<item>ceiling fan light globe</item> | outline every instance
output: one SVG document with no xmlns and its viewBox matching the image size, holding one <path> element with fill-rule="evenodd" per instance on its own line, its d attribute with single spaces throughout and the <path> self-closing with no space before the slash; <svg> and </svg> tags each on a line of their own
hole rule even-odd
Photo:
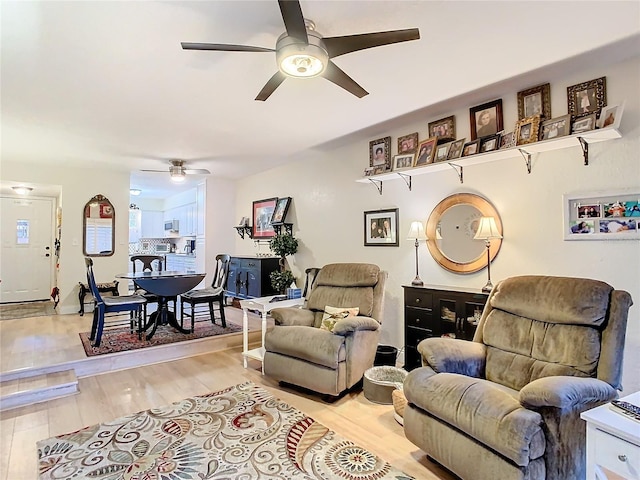
<svg viewBox="0 0 640 480">
<path fill-rule="evenodd" d="M 290 77 L 303 78 L 312 78 L 320 75 L 325 71 L 329 58 L 328 54 L 318 33 L 313 31 L 308 31 L 309 44 L 303 43 L 285 34 L 280 37 L 276 46 L 277 54 L 276 52 L 277 65 L 281 72 Z"/>
<path fill-rule="evenodd" d="M 171 174 L 171 180 L 174 182 L 179 183 L 184 182 L 186 178 L 184 174 L 180 175 L 177 175 Z"/>
</svg>

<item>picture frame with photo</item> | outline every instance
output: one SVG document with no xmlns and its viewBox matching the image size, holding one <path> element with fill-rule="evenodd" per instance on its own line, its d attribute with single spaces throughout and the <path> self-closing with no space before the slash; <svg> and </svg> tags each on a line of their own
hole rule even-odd
<svg viewBox="0 0 640 480">
<path fill-rule="evenodd" d="M 418 143 L 418 132 L 414 132 L 414 133 L 407 135 L 402 136 L 397 139 L 398 149 L 398 154 L 403 154 L 414 153 L 417 151 Z"/>
<path fill-rule="evenodd" d="M 550 83 L 547 83 L 526 89 L 517 93 L 518 113 L 518 120 L 537 115 L 541 115 L 541 119 L 551 119 Z"/>
<path fill-rule="evenodd" d="M 451 143 L 446 160 L 450 160 L 459 158 L 462 154 L 464 143 L 465 145 L 466 138 L 462 138 L 455 141 Z"/>
<path fill-rule="evenodd" d="M 516 123 L 515 138 L 516 136 L 516 145 L 522 145 L 539 141 L 538 137 L 540 121 L 540 115 L 535 115 L 535 116 L 523 118 Z"/>
<path fill-rule="evenodd" d="M 501 135 L 499 145 L 500 143 L 499 149 L 505 149 L 512 148 L 516 146 L 516 142 L 515 131 L 510 131 L 512 132 L 502 133 Z"/>
<path fill-rule="evenodd" d="M 436 121 L 428 123 L 428 133 L 429 137 L 438 137 L 438 144 L 450 142 L 456 139 L 455 124 L 455 116 L 451 116 L 440 119 Z"/>
<path fill-rule="evenodd" d="M 265 239 L 275 237 L 275 231 L 271 223 L 271 219 L 276 206 L 277 197 L 273 197 L 256 201 L 253 201 L 253 206 L 252 211 L 253 215 L 252 234 L 252 239 Z"/>
<path fill-rule="evenodd" d="M 498 133 L 503 130 L 502 98 L 470 108 L 470 116 L 471 140 Z"/>
<path fill-rule="evenodd" d="M 490 152 L 499 149 L 499 143 L 501 135 L 498 133 L 493 135 L 492 135 L 481 138 L 480 149 L 480 153 Z"/>
<path fill-rule="evenodd" d="M 414 167 L 424 166 L 433 163 L 434 156 L 438 138 L 436 137 L 431 137 L 419 143 L 417 152 L 414 164 Z"/>
<path fill-rule="evenodd" d="M 413 167 L 415 156 L 414 152 L 409 154 L 400 154 L 393 157 L 392 167 L 392 171 L 396 171 L 394 172 L 410 169 Z"/>
<path fill-rule="evenodd" d="M 563 230 L 564 240 L 621 240 L 640 239 L 640 191 L 635 188 L 563 195 L 564 210 L 563 214 L 564 232 Z"/>
<path fill-rule="evenodd" d="M 540 140 L 546 140 L 556 138 L 563 136 L 569 135 L 571 131 L 571 115 L 567 114 L 562 116 L 543 121 L 540 126 L 540 131 L 539 136 Z"/>
<path fill-rule="evenodd" d="M 624 110 L 625 102 L 621 103 L 623 104 L 618 104 L 604 107 L 601 112 L 599 118 L 597 122 L 597 128 L 606 128 L 610 127 L 615 129 L 619 128 L 622 116 Z"/>
<path fill-rule="evenodd" d="M 477 139 L 472 141 L 465 143 L 462 151 L 462 157 L 470 156 L 476 154 L 480 153 L 480 145 L 481 139 Z"/>
<path fill-rule="evenodd" d="M 398 227 L 399 223 L 399 209 L 384 209 L 364 212 L 364 246 L 382 246 L 399 247 Z"/>
<path fill-rule="evenodd" d="M 448 153 L 452 143 L 451 142 L 440 145 L 437 145 L 434 157 L 434 163 L 439 162 L 446 161 L 448 157 Z"/>
<path fill-rule="evenodd" d="M 375 167 L 373 167 L 369 166 L 371 167 L 366 167 L 363 172 L 363 177 L 368 177 L 374 175 Z"/>
<path fill-rule="evenodd" d="M 602 108 L 607 105 L 606 98 L 606 76 L 591 80 L 567 87 L 567 91 L 568 113 L 574 117 L 581 117 L 595 113 L 597 115 L 600 113 Z"/>
<path fill-rule="evenodd" d="M 596 112 L 588 115 L 576 118 L 572 123 L 571 132 L 573 134 L 583 133 L 589 131 L 596 129 Z"/>
<path fill-rule="evenodd" d="M 278 197 L 271 219 L 271 225 L 281 225 L 285 222 L 286 218 L 291 202 L 292 198 L 290 197 Z"/>
<path fill-rule="evenodd" d="M 370 167 L 378 167 L 383 166 L 385 171 L 391 169 L 391 158 L 390 149 L 391 137 L 389 136 L 374 140 L 369 142 Z"/>
</svg>

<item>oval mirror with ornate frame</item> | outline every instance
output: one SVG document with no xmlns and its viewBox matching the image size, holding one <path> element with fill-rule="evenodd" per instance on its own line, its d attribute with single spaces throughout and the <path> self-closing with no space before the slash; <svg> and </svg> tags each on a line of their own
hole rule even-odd
<svg viewBox="0 0 640 480">
<path fill-rule="evenodd" d="M 100 194 L 93 197 L 90 201 L 85 204 L 83 211 L 83 252 L 85 256 L 110 256 L 114 254 L 115 236 L 115 209 L 109 200 Z"/>
<path fill-rule="evenodd" d="M 502 235 L 502 222 L 496 209 L 489 201 L 477 195 L 468 193 L 453 194 L 441 201 L 434 209 L 429 217 L 426 228 L 427 246 L 433 258 L 445 269 L 455 273 L 467 274 L 476 272 L 487 266 L 486 246 L 484 240 L 475 240 L 474 236 L 477 230 L 480 217 L 494 217 L 498 230 Z M 491 261 L 495 258 L 501 247 L 502 239 L 492 239 L 489 252 Z"/>
</svg>

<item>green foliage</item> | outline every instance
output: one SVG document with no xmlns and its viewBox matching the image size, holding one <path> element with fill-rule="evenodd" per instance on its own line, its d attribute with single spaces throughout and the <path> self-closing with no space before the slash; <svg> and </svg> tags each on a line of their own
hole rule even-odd
<svg viewBox="0 0 640 480">
<path fill-rule="evenodd" d="M 285 294 L 286 290 L 291 284 L 295 279 L 291 271 L 272 271 L 270 275 L 271 284 L 274 290 L 280 294 Z"/>
<path fill-rule="evenodd" d="M 286 233 L 282 233 L 277 235 L 271 239 L 269 245 L 272 252 L 276 255 L 282 258 L 296 253 L 298 246 L 298 240 L 290 234 Z"/>
</svg>

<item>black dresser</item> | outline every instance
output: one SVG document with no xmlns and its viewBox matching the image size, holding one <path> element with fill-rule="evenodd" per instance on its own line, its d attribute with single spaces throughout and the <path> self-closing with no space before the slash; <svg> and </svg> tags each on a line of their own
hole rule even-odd
<svg viewBox="0 0 640 480">
<path fill-rule="evenodd" d="M 271 286 L 270 273 L 279 269 L 279 258 L 275 257 L 231 257 L 229 267 L 229 271 L 226 292 L 226 296 L 243 299 L 267 296 L 277 294 Z"/>
<path fill-rule="evenodd" d="M 417 350 L 417 346 L 421 340 L 429 337 L 442 336 L 467 340 L 471 340 L 475 332 L 477 323 L 488 297 L 488 293 L 484 293 L 479 289 L 462 289 L 450 287 L 428 285 L 421 287 L 405 285 L 404 290 L 405 342 L 405 370 L 411 370 L 421 365 L 421 357 Z"/>
</svg>

